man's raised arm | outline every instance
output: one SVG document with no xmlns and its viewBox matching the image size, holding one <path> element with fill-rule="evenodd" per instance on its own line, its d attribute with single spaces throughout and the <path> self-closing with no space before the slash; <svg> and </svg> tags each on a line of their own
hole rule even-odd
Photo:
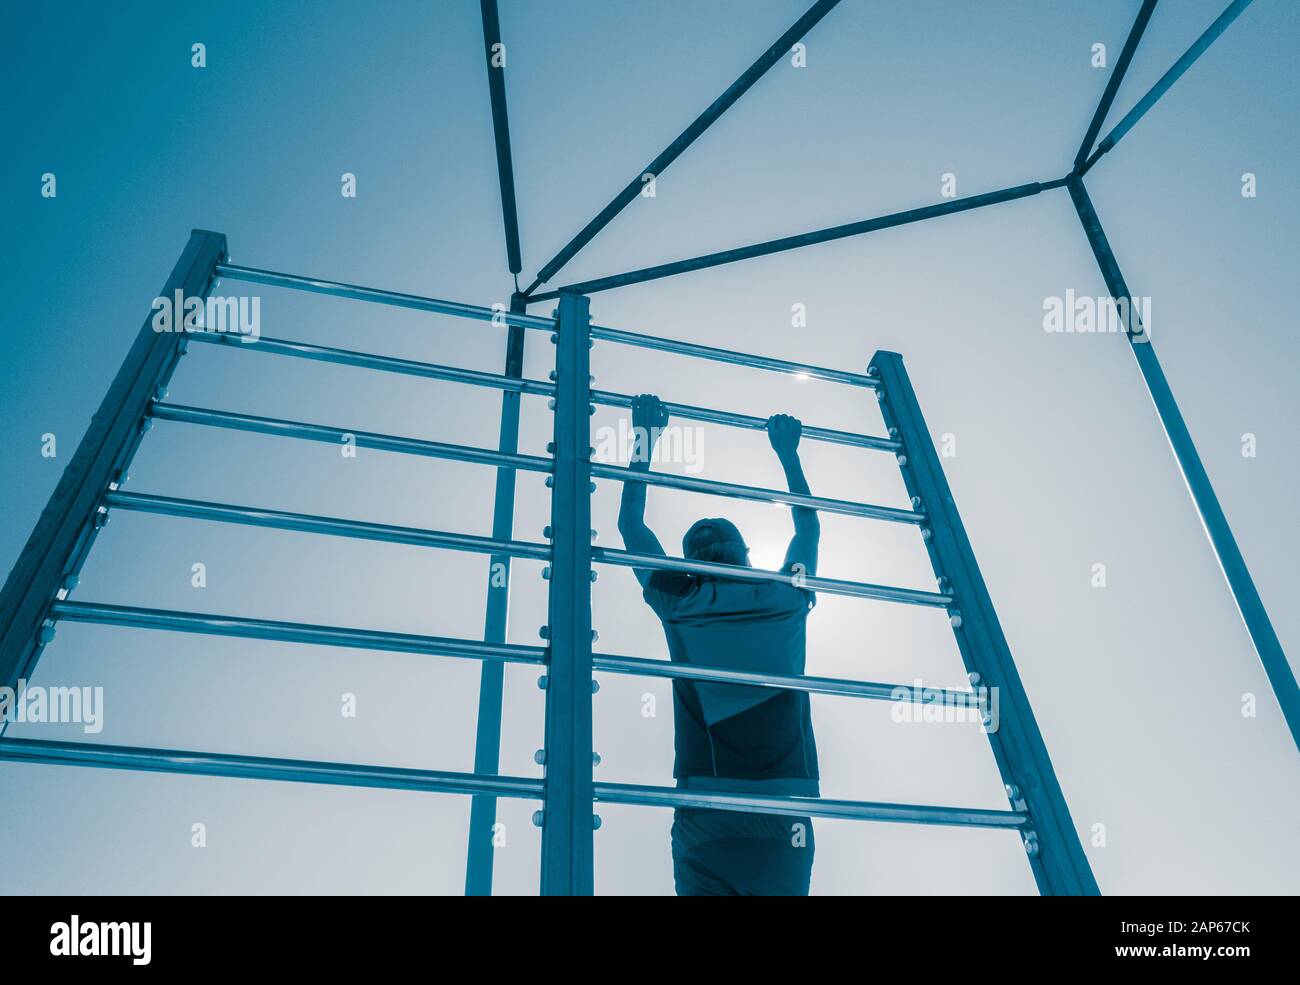
<svg viewBox="0 0 1300 985">
<path fill-rule="evenodd" d="M 798 454 L 802 426 L 799 420 L 788 415 L 778 414 L 769 418 L 767 428 L 769 438 L 784 471 L 790 492 L 806 495 L 811 494 Z M 795 532 L 787 551 L 783 570 L 810 577 L 816 574 L 821 525 L 814 509 L 796 506 L 791 509 Z"/>
<path fill-rule="evenodd" d="M 647 483 L 625 479 L 621 499 L 618 526 L 626 550 L 641 554 L 665 556 L 665 552 L 656 536 L 645 523 Z M 635 471 L 649 472 L 652 452 L 661 431 L 668 421 L 668 414 L 659 398 L 655 395 L 641 394 L 632 399 L 631 418 L 635 440 L 629 468 Z M 634 569 L 634 574 L 644 588 L 654 572 L 647 569 Z"/>
</svg>

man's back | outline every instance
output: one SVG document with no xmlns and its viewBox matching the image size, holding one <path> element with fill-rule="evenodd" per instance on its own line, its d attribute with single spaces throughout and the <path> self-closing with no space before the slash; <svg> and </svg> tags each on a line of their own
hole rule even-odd
<svg viewBox="0 0 1300 985">
<path fill-rule="evenodd" d="M 645 599 L 662 621 L 672 661 L 784 675 L 803 674 L 805 664 L 805 630 L 812 594 L 784 583 L 695 577 L 658 571 L 643 591 Z M 676 777 L 710 777 L 751 780 L 817 780 L 818 770 L 808 693 L 764 687 L 689 681 L 674 681 Z M 808 784 L 800 784 L 801 792 L 816 793 Z"/>
</svg>

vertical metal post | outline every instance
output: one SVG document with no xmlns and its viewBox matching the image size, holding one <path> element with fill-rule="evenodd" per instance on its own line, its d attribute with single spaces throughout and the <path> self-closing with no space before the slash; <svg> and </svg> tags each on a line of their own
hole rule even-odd
<svg viewBox="0 0 1300 985">
<path fill-rule="evenodd" d="M 504 662 L 489 660 L 482 663 L 476 736 L 474 772 L 480 775 L 493 775 L 499 771 L 504 679 Z M 496 798 L 490 795 L 477 795 L 472 798 L 467 855 L 465 894 L 469 896 L 489 896 L 492 892 Z M 489 565 L 484 641 L 490 643 L 504 643 L 507 636 L 511 563 L 510 555 L 491 555 Z M 506 540 L 513 538 L 516 474 L 515 468 L 499 467 L 496 475 L 492 538 Z M 503 391 L 498 449 L 513 455 L 518 449 L 521 393 Z M 504 376 L 522 378 L 526 329 L 511 325 L 508 330 Z M 517 293 L 512 296 L 510 310 L 514 313 L 526 313 L 526 301 Z"/>
<path fill-rule="evenodd" d="M 876 352 L 870 370 L 884 385 L 877 391 L 889 433 L 903 443 L 899 462 L 908 492 L 928 519 L 922 531 L 936 577 L 954 599 L 949 617 L 973 687 L 997 688 L 996 704 L 984 705 L 997 713 L 986 729 L 1012 808 L 1029 812 L 1033 828 L 1021 833 L 1037 884 L 1044 895 L 1099 895 L 1098 888 L 1074 826 L 1040 732 L 915 395 L 899 353 Z"/>
<path fill-rule="evenodd" d="M 148 405 L 170 377 L 183 350 L 184 331 L 155 332 L 151 311 L 100 405 L 0 593 L 0 686 L 14 687 L 18 679 L 29 676 L 52 629 L 46 623 L 49 607 L 80 569 L 102 519 L 99 512 L 105 492 L 120 482 L 142 437 Z M 226 240 L 223 234 L 195 229 L 159 295 L 171 305 L 179 293 L 184 299 L 207 298 L 217 264 L 225 259 Z M 173 327 L 180 329 L 184 311 L 174 313 Z"/>
<path fill-rule="evenodd" d="M 567 293 L 560 298 L 556 360 L 557 392 L 554 414 L 554 471 L 552 496 L 553 560 L 550 567 L 548 668 L 546 678 L 545 740 L 545 785 L 542 818 L 541 894 L 546 895 L 592 895 L 593 887 L 592 679 L 590 445 L 589 298 Z"/>
<path fill-rule="evenodd" d="M 1300 689 L 1206 472 L 1145 328 L 1127 332 L 1130 345 L 1184 479 L 1237 606 L 1272 687 L 1295 743 L 1300 749 Z M 1066 183 L 1110 294 L 1115 299 L 1132 297 L 1082 181 L 1074 175 Z"/>
</svg>

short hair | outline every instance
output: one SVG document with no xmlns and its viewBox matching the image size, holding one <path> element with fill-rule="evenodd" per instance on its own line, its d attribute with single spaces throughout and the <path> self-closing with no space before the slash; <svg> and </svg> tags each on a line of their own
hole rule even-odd
<svg viewBox="0 0 1300 985">
<path fill-rule="evenodd" d="M 683 538 L 683 554 L 687 559 L 734 565 L 748 565 L 748 548 L 738 528 L 728 520 L 721 518 L 705 518 L 694 523 Z"/>
</svg>

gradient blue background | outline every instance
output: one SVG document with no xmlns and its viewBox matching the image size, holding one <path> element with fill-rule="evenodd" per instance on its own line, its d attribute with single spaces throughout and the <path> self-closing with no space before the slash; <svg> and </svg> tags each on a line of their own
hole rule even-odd
<svg viewBox="0 0 1300 985">
<path fill-rule="evenodd" d="M 598 323 L 856 370 L 880 347 L 903 351 L 932 431 L 958 439 L 947 470 L 1095 872 L 1105 893 L 1283 893 L 1297 890 L 1297 758 L 1122 337 L 1045 335 L 1044 297 L 1105 291 L 1065 191 L 594 297 Z M 235 262 L 489 305 L 509 297 L 477 3 L 56 4 L 5 13 L 3 379 L 0 401 L 0 567 L 11 566 L 192 226 L 225 232 Z M 1106 42 L 1114 66 L 1137 2 L 843 3 L 807 37 L 808 67 L 778 65 L 556 279 L 562 283 L 935 202 L 946 171 L 962 196 L 1065 174 L 1108 75 L 1090 66 L 1091 44 Z M 1298 649 L 1296 455 L 1297 6 L 1258 0 L 1087 180 L 1132 290 L 1153 297 L 1153 339 L 1285 648 Z M 4 892 L 460 892 L 469 802 L 449 796 L 0 765 Z M 105 731 L 14 725 L 7 734 L 470 770 L 479 666 L 473 662 L 63 625 L 34 681 L 106 687 Z M 526 276 L 532 274 L 804 10 L 804 2 L 505 2 L 501 11 Z M 122 514 L 101 535 L 75 598 L 475 637 L 482 632 L 486 561 L 479 557 Z M 491 470 L 313 445 L 160 423 L 141 448 L 128 489 L 488 533 Z M 175 401 L 479 445 L 495 443 L 499 397 L 480 391 L 207 347 L 192 347 L 171 388 Z M 883 703 L 814 697 L 826 796 L 1004 808 L 987 743 L 974 726 L 896 726 Z M 1027 893 L 1034 887 L 1015 834 L 818 820 L 814 893 Z M 880 433 L 875 402 L 854 391 L 598 345 L 593 357 L 599 387 Z M 942 613 L 826 597 L 810 621 L 810 674 L 960 685 L 961 665 Z M 487 325 L 263 289 L 263 332 L 499 372 L 505 335 Z M 672 717 L 665 683 L 606 676 L 595 704 L 600 779 L 669 783 Z M 671 893 L 666 810 L 602 807 L 597 892 Z M 824 574 L 930 588 L 929 569 L 915 531 L 826 516 Z M 1160 5 L 1110 118 L 1116 121 L 1222 9 L 1222 0 L 1178 0 Z M 790 518 L 781 510 L 652 491 L 649 519 L 669 544 L 701 513 L 725 513 L 742 525 L 761 565 L 780 559 Z M 663 637 L 627 571 L 608 570 L 593 589 L 601 650 L 664 657 Z M 806 449 L 816 493 L 902 506 L 905 495 L 889 458 L 833 447 Z M 502 771 L 535 776 L 542 715 L 535 670 L 508 669 Z M 535 893 L 539 842 L 528 802 L 502 802 L 497 891 Z M 780 475 L 761 435 L 707 429 L 705 476 L 772 485 Z M 536 564 L 518 563 L 509 638 L 534 643 L 546 603 Z M 549 507 L 540 479 L 521 477 L 517 535 L 537 540 Z M 540 452 L 551 423 L 542 400 L 525 399 L 523 451 Z M 602 543 L 616 544 L 617 485 L 602 483 L 594 504 Z M 525 372 L 544 379 L 553 351 L 532 337 Z M 1242 172 L 1258 174 L 1259 198 L 1241 198 Z M 342 693 L 358 695 L 359 718 L 339 716 Z M 358 198 L 339 196 L 341 173 L 357 174 Z M 40 457 L 42 433 L 58 435 L 58 459 Z M 190 67 L 191 43 L 207 44 L 208 68 Z M 208 825 L 208 848 L 189 847 L 193 823 Z M 208 588 L 189 587 L 194 562 L 208 565 Z M 45 171 L 58 175 L 58 198 L 38 194 Z M 1109 588 L 1089 586 L 1095 562 L 1107 564 Z M 1242 433 L 1257 434 L 1258 458 L 1241 456 Z M 1258 718 L 1241 716 L 1242 694 L 1258 695 Z M 794 303 L 808 306 L 807 329 L 790 327 Z"/>
</svg>

